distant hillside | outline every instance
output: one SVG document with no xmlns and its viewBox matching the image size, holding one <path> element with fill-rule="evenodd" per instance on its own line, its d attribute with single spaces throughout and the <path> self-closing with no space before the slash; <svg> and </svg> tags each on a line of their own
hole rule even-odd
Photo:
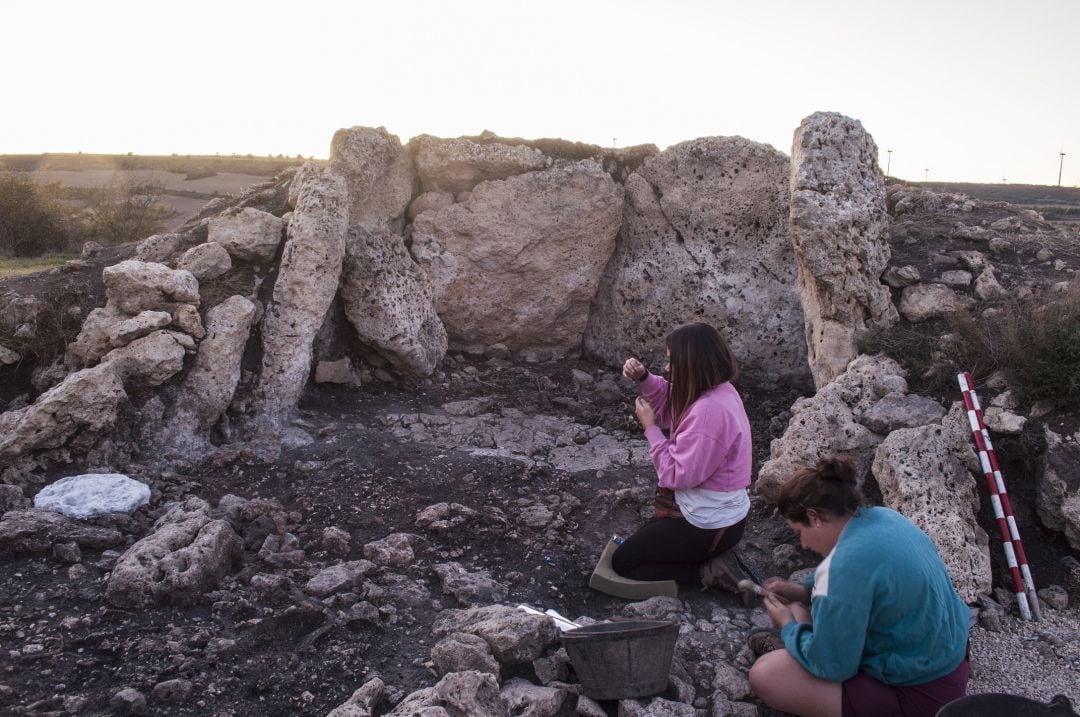
<svg viewBox="0 0 1080 717">
<path fill-rule="evenodd" d="M 302 157 L 235 155 L 183 155 L 175 154 L 167 156 L 143 155 L 119 155 L 68 153 L 46 153 L 23 155 L 0 155 L 0 171 L 40 172 L 45 171 L 122 170 L 151 171 L 155 170 L 179 174 L 208 176 L 212 173 L 230 173 L 271 177 L 290 167 L 302 165 L 306 160 Z"/>
<path fill-rule="evenodd" d="M 1049 221 L 1080 225 L 1080 188 L 1039 185 L 1011 184 L 991 184 L 936 182 L 910 183 L 938 191 L 962 193 L 984 201 L 1001 201 L 1037 211 Z"/>
</svg>

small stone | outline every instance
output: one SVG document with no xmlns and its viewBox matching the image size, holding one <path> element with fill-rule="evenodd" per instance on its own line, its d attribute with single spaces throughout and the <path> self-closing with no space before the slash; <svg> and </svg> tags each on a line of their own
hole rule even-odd
<svg viewBox="0 0 1080 717">
<path fill-rule="evenodd" d="M 193 685 L 190 681 L 182 679 L 171 679 L 159 683 L 154 686 L 152 692 L 152 697 L 154 701 L 175 703 L 179 704 L 188 701 L 193 691 Z"/>
<path fill-rule="evenodd" d="M 147 704 L 145 696 L 137 690 L 132 688 L 126 688 L 114 694 L 110 700 L 110 706 L 114 714 L 119 715 L 141 715 L 146 713 L 147 708 Z"/>
<path fill-rule="evenodd" d="M 1037 594 L 1041 601 L 1055 610 L 1064 610 L 1068 607 L 1069 601 L 1069 596 L 1065 589 L 1058 585 L 1051 585 L 1037 591 Z"/>
<path fill-rule="evenodd" d="M 53 555 L 64 562 L 73 563 L 78 563 L 81 559 L 81 552 L 78 544 L 74 542 L 68 542 L 64 543 L 58 543 L 53 546 Z"/>
<path fill-rule="evenodd" d="M 322 540 L 322 549 L 332 554 L 343 556 L 348 555 L 351 549 L 351 537 L 348 532 L 340 528 L 333 526 L 323 529 Z"/>
</svg>

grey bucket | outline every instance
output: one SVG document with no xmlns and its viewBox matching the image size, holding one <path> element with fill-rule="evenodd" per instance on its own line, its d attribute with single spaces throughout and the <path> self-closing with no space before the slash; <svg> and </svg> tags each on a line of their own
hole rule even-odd
<svg viewBox="0 0 1080 717">
<path fill-rule="evenodd" d="M 984 693 L 962 697 L 947 704 L 938 711 L 936 717 L 1077 717 L 1065 695 L 1059 695 L 1046 704 L 1015 695 L 992 693 Z"/>
<path fill-rule="evenodd" d="M 666 690 L 678 629 L 675 623 L 667 621 L 623 621 L 590 625 L 563 632 L 561 638 L 586 697 L 604 700 L 637 698 L 658 694 Z"/>
</svg>

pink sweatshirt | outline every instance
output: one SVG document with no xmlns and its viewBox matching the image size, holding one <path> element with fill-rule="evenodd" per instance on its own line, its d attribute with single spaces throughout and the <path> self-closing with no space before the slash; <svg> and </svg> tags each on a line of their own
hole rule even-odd
<svg viewBox="0 0 1080 717">
<path fill-rule="evenodd" d="M 677 428 L 666 438 L 658 425 L 644 431 L 650 445 L 650 455 L 657 472 L 659 487 L 680 490 L 698 488 L 716 491 L 735 491 L 751 485 L 752 449 L 750 425 L 739 394 L 728 381 L 704 393 L 687 408 Z M 670 408 L 667 404 L 669 382 L 650 373 L 641 384 L 641 392 L 653 408 L 659 425 L 669 427 L 672 419 Z"/>
</svg>

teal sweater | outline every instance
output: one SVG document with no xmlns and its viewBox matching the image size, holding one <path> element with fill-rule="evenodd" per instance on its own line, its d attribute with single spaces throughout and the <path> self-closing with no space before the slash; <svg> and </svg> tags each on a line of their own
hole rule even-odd
<svg viewBox="0 0 1080 717">
<path fill-rule="evenodd" d="M 808 588 L 815 588 L 811 604 L 812 625 L 792 621 L 784 625 L 780 633 L 789 652 L 812 675 L 838 683 L 853 677 L 860 670 L 889 685 L 918 685 L 941 677 L 956 669 L 966 654 L 969 610 L 956 593 L 932 541 L 920 529 L 897 512 L 882 507 L 863 507 L 849 520 L 834 549 L 808 582 Z"/>
</svg>

